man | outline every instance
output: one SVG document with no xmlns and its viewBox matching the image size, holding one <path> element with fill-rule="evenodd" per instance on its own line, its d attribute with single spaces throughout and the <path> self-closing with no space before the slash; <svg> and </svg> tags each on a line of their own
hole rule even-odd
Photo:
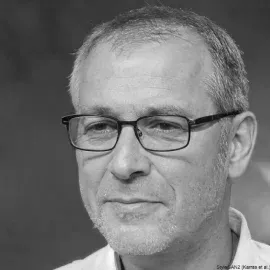
<svg viewBox="0 0 270 270">
<path fill-rule="evenodd" d="M 248 109 L 248 83 L 244 66 L 239 50 L 227 33 L 208 19 L 191 12 L 164 7 L 147 7 L 122 14 L 111 21 L 96 27 L 79 50 L 70 81 L 70 92 L 77 115 L 63 117 L 63 123 L 67 126 L 71 144 L 75 147 L 82 198 L 90 217 L 109 245 L 86 258 L 72 263 L 59 269 L 121 270 L 154 269 L 219 269 L 270 266 L 270 247 L 252 240 L 245 219 L 241 213 L 229 207 L 231 187 L 234 180 L 243 174 L 249 162 L 255 143 L 257 131 L 256 117 Z"/>
</svg>

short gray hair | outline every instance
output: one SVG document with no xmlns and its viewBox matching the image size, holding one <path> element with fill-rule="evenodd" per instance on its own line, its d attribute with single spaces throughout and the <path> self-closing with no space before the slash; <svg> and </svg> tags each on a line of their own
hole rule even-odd
<svg viewBox="0 0 270 270">
<path fill-rule="evenodd" d="M 249 88 L 245 68 L 242 57 L 242 53 L 232 38 L 228 35 L 226 31 L 207 18 L 190 11 L 161 6 L 148 6 L 121 14 L 110 21 L 96 26 L 86 38 L 83 44 L 76 53 L 76 58 L 70 80 L 70 86 L 69 91 L 71 95 L 73 104 L 76 109 L 79 101 L 79 92 L 83 66 L 85 61 L 93 49 L 103 42 L 112 42 L 112 48 L 118 48 L 122 46 L 144 43 L 151 41 L 161 42 L 173 36 L 181 36 L 183 33 L 183 27 L 199 35 L 206 45 L 212 58 L 214 70 L 214 75 L 210 84 L 209 82 L 209 93 L 215 105 L 218 112 L 241 111 L 248 110 L 249 106 L 248 99 L 248 94 Z"/>
</svg>

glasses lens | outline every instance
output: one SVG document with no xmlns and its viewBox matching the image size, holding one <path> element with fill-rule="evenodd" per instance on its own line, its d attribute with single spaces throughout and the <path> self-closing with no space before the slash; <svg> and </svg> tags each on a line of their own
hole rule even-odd
<svg viewBox="0 0 270 270">
<path fill-rule="evenodd" d="M 189 137 L 189 127 L 187 119 L 183 117 L 175 116 L 152 116 L 154 117 L 149 117 L 141 119 L 138 123 L 138 127 L 141 132 L 140 137 L 139 135 L 140 140 L 144 147 L 150 150 L 155 150 L 159 151 L 172 150 L 185 147 L 188 143 Z"/>
<path fill-rule="evenodd" d="M 104 117 L 88 116 L 81 116 L 70 119 L 69 128 L 70 138 L 73 145 L 81 149 L 87 150 L 98 151 L 107 150 L 113 148 L 117 140 L 118 131 L 117 126 L 117 122 L 109 118 Z"/>
</svg>

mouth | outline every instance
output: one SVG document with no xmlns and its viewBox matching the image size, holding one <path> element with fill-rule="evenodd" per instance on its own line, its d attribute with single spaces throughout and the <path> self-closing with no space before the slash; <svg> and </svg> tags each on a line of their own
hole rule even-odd
<svg viewBox="0 0 270 270">
<path fill-rule="evenodd" d="M 112 198 L 114 199 L 110 199 L 105 202 L 107 202 L 123 204 L 132 204 L 149 203 L 159 203 L 158 201 L 148 200 L 149 199 L 133 198 Z"/>
<path fill-rule="evenodd" d="M 157 201 L 139 198 L 115 198 L 113 199 L 107 200 L 105 204 L 121 219 L 126 219 L 130 220 L 131 219 L 127 217 L 130 215 L 134 218 L 135 216 L 138 217 L 140 216 L 142 219 L 143 215 L 145 217 L 150 215 L 154 213 L 161 206 L 161 202 Z"/>
</svg>

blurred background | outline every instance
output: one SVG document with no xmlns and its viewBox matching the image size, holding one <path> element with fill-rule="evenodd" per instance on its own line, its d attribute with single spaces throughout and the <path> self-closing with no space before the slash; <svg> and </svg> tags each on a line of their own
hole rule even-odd
<svg viewBox="0 0 270 270">
<path fill-rule="evenodd" d="M 169 6 L 187 8 L 209 17 L 227 30 L 237 42 L 243 51 L 251 89 L 250 97 L 252 110 L 256 113 L 259 124 L 259 135 L 252 162 L 245 175 L 233 186 L 232 205 L 243 212 L 248 220 L 252 235 L 255 239 L 270 244 L 270 108 L 269 104 L 270 94 L 270 71 L 269 67 L 270 53 L 270 1 L 256 1 L 240 0 L 236 1 L 164 0 L 157 1 L 129 0 L 70 0 L 66 1 L 46 0 L 25 1 L 21 0 L 0 0 L 0 117 L 1 121 L 0 148 L 0 269 L 11 270 L 21 269 L 30 270 L 45 270 L 54 268 L 85 256 L 105 245 L 105 241 L 93 227 L 81 202 L 78 185 L 74 153 L 68 143 L 65 130 L 60 121 L 62 115 L 72 112 L 72 107 L 67 93 L 68 77 L 71 71 L 73 59 L 72 53 L 81 45 L 84 38 L 93 25 L 112 18 L 120 12 L 145 5 L 162 3 Z"/>
</svg>

